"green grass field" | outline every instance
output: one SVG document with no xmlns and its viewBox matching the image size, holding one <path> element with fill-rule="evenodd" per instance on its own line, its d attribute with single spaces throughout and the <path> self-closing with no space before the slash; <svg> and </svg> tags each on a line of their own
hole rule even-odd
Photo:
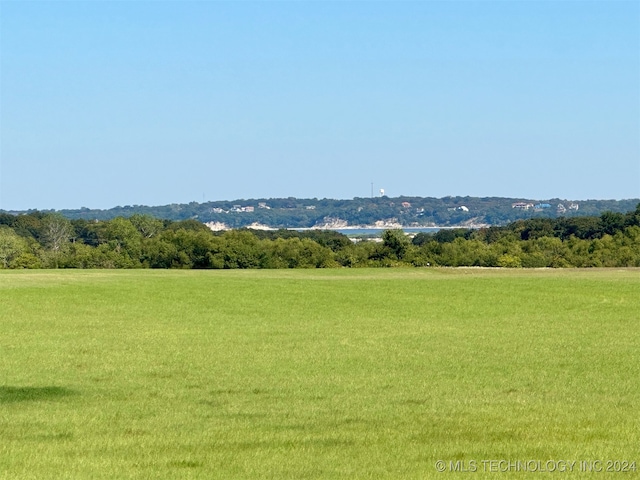
<svg viewBox="0 0 640 480">
<path fill-rule="evenodd" d="M 490 472 L 481 460 L 546 461 L 625 461 L 640 463 L 640 270 L 603 270 L 378 269 L 374 270 L 212 271 L 0 271 L 0 479 L 218 478 L 222 479 L 387 478 L 636 478 L 640 473 L 584 473 L 576 464 L 572 473 Z M 451 473 L 455 465 L 467 469 L 475 463 L 476 472 Z M 446 462 L 443 474 L 435 467 L 438 460 Z"/>
</svg>

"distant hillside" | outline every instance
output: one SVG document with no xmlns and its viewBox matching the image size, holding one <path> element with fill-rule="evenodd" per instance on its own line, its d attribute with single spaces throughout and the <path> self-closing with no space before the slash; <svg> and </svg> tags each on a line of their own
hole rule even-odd
<svg viewBox="0 0 640 480">
<path fill-rule="evenodd" d="M 59 211 L 69 219 L 107 220 L 117 217 L 128 217 L 135 214 L 146 214 L 160 219 L 175 220 L 196 219 L 202 222 L 213 222 L 229 228 L 239 228 L 254 225 L 261 225 L 278 228 L 303 228 L 316 227 L 333 228 L 347 226 L 465 226 L 504 225 L 517 219 L 586 216 L 598 216 L 607 211 L 623 213 L 634 210 L 640 199 L 612 200 L 592 200 L 540 199 L 481 197 L 395 197 L 355 198 L 351 200 L 282 198 L 223 201 L 155 206 L 120 206 L 106 210 L 81 209 Z"/>
</svg>

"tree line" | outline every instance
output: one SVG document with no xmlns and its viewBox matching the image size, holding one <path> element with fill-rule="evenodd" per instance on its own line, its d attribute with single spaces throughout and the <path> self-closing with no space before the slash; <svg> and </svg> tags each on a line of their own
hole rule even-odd
<svg viewBox="0 0 640 480">
<path fill-rule="evenodd" d="M 263 231 L 242 229 L 214 232 L 196 220 L 162 220 L 142 214 L 103 220 L 68 219 L 59 213 L 35 212 L 20 215 L 0 214 L 0 269 L 42 268 L 160 268 L 213 269 L 375 267 L 412 266 L 553 267 L 640 267 L 640 203 L 635 210 L 627 213 L 606 212 L 599 216 L 559 218 L 535 218 L 513 222 L 503 227 L 443 229 L 433 234 L 420 233 L 409 239 L 402 230 L 385 230 L 380 241 L 353 241 L 339 232 L 312 230 L 303 231 L 287 230 Z"/>
<path fill-rule="evenodd" d="M 393 221 L 405 226 L 465 226 L 469 224 L 505 225 L 519 219 L 588 216 L 597 216 L 606 211 L 623 213 L 634 209 L 639 199 L 613 200 L 580 200 L 578 210 L 569 209 L 571 202 L 557 198 L 538 201 L 516 198 L 453 196 L 440 198 L 407 196 L 342 199 L 301 199 L 295 198 L 245 199 L 230 201 L 195 202 L 160 206 L 126 205 L 103 210 L 85 208 L 60 211 L 68 219 L 109 220 L 120 216 L 129 217 L 138 214 L 177 221 L 189 219 L 196 219 L 202 222 L 220 222 L 231 228 L 243 228 L 257 222 L 272 227 L 306 228 L 325 224 L 328 219 L 341 219 L 351 225 L 371 225 L 378 221 Z M 532 204 L 547 204 L 550 208 L 532 209 L 511 208 L 515 201 Z M 566 212 L 560 214 L 556 208 L 561 204 L 567 207 Z M 8 212 L 15 214 L 28 212 Z"/>
</svg>

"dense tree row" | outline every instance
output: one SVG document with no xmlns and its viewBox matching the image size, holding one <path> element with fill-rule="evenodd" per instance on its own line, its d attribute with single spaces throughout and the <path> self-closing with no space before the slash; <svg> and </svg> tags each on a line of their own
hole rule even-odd
<svg viewBox="0 0 640 480">
<path fill-rule="evenodd" d="M 68 219 L 105 220 L 138 214 L 177 221 L 188 219 L 196 219 L 202 222 L 221 222 L 232 228 L 246 227 L 256 222 L 274 227 L 304 228 L 322 224 L 329 218 L 338 218 L 345 221 L 350 225 L 371 225 L 377 221 L 393 219 L 404 226 L 420 225 L 457 226 L 471 223 L 478 224 L 505 225 L 518 219 L 593 216 L 597 216 L 606 211 L 625 212 L 634 208 L 638 200 L 587 200 L 579 203 L 579 209 L 558 213 L 557 207 L 560 203 L 569 207 L 568 201 L 557 199 L 548 199 L 543 202 L 516 198 L 484 197 L 446 197 L 442 198 L 401 196 L 397 197 L 354 198 L 350 200 L 281 198 L 207 202 L 203 203 L 174 204 L 162 206 L 143 206 L 139 205 L 118 207 L 107 210 L 95 210 L 84 208 L 77 210 L 65 210 L 61 212 Z M 523 202 L 528 203 L 546 203 L 550 208 L 538 209 L 522 209 L 512 208 L 513 202 Z"/>
<path fill-rule="evenodd" d="M 120 217 L 105 221 L 69 220 L 59 214 L 35 212 L 23 215 L 0 214 L 0 268 L 191 268 L 208 269 L 263 268 L 312 268 L 390 266 L 579 267 L 640 267 L 640 203 L 634 211 L 625 214 L 607 212 L 598 217 L 521 220 L 505 226 L 480 229 L 443 229 L 434 234 L 421 233 L 410 239 L 400 230 L 385 230 L 380 242 L 366 241 L 354 243 L 347 237 L 337 232 L 311 230 L 302 232 L 289 230 L 257 231 L 241 229 L 215 233 L 196 220 L 177 221 L 161 220 L 145 215 L 136 214 L 128 218 Z"/>
</svg>

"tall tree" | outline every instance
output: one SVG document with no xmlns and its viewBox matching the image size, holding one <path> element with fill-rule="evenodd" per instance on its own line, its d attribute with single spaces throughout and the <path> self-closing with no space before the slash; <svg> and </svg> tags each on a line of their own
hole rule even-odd
<svg viewBox="0 0 640 480">
<path fill-rule="evenodd" d="M 14 260 L 18 258 L 26 249 L 25 241 L 12 230 L 3 225 L 0 228 L 0 268 L 11 268 Z"/>
<path fill-rule="evenodd" d="M 57 212 L 52 214 L 47 214 L 43 220 L 42 241 L 44 245 L 55 253 L 59 253 L 69 241 L 74 231 L 70 221 Z"/>
<path fill-rule="evenodd" d="M 402 259 L 410 245 L 410 241 L 401 229 L 395 229 L 391 230 L 385 230 L 382 235 L 383 246 L 387 249 L 398 259 Z"/>
<path fill-rule="evenodd" d="M 130 221 L 137 229 L 144 238 L 150 238 L 158 234 L 163 228 L 163 222 L 149 215 L 135 214 L 129 218 Z"/>
</svg>

